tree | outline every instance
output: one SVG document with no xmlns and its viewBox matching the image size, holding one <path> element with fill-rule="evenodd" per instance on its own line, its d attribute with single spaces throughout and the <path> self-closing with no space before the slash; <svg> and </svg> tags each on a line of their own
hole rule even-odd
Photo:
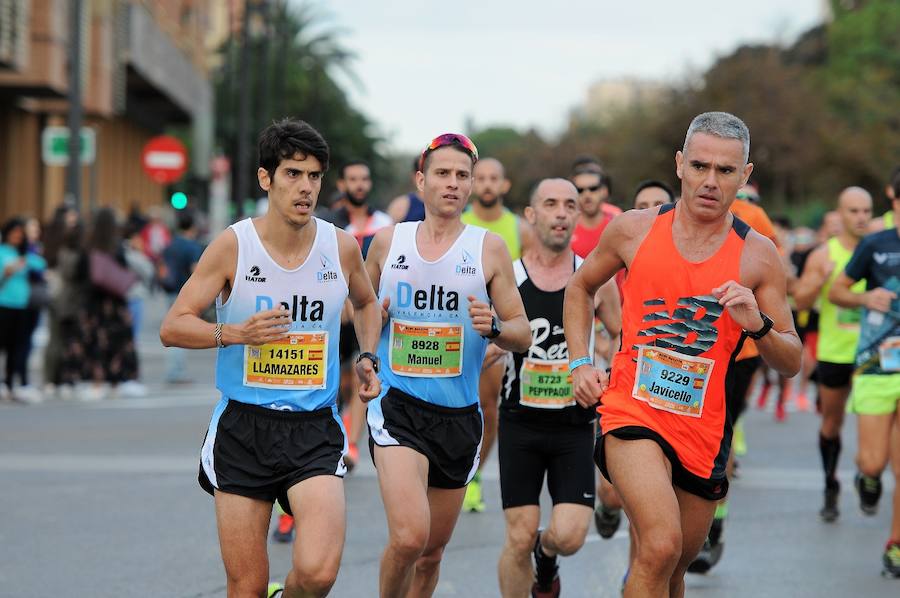
<svg viewBox="0 0 900 598">
<path fill-rule="evenodd" d="M 240 39 L 231 39 L 222 46 L 223 65 L 214 78 L 217 105 L 220 109 L 216 125 L 216 140 L 234 159 L 237 154 L 239 130 L 238 94 L 255 90 L 251 123 L 245 135 L 246 144 L 252 153 L 247 174 L 252 182 L 250 197 L 257 197 L 263 194 L 256 183 L 256 142 L 259 131 L 275 119 L 291 116 L 306 120 L 320 131 L 329 143 L 333 168 L 352 159 L 361 159 L 370 162 L 376 182 L 380 172 L 388 172 L 375 145 L 380 141 L 372 132 L 371 122 L 350 104 L 347 95 L 334 77 L 339 70 L 354 79 L 350 65 L 354 56 L 339 44 L 339 30 L 321 28 L 318 16 L 308 4 L 290 8 L 284 1 L 273 5 L 263 4 L 262 29 L 256 36 L 251 35 L 246 48 L 241 48 Z M 249 52 L 251 67 L 242 81 L 239 76 L 241 51 Z M 335 176 L 327 176 L 319 200 L 324 200 L 333 194 Z M 235 201 L 246 199 L 232 195 Z"/>
</svg>

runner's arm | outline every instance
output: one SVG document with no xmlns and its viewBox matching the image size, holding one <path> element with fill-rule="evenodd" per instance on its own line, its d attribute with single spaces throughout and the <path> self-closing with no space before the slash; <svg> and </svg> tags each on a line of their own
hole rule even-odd
<svg viewBox="0 0 900 598">
<path fill-rule="evenodd" d="M 594 297 L 600 287 L 612 279 L 617 271 L 626 266 L 616 249 L 626 240 L 625 229 L 633 219 L 630 213 L 626 213 L 611 222 L 603 232 L 597 245 L 570 279 L 566 287 L 563 314 L 563 322 L 570 360 L 577 359 L 589 355 L 589 335 L 593 333 Z"/>
<path fill-rule="evenodd" d="M 364 264 L 358 243 L 351 235 L 342 230 L 337 230 L 342 270 L 347 281 L 349 300 L 352 306 L 354 329 L 362 353 L 376 353 L 381 329 L 381 310 Z M 380 382 L 374 367 L 375 361 L 364 358 L 358 360 L 355 367 L 360 384 L 359 391 L 360 399 L 365 402 L 377 397 L 381 389 Z"/>
<path fill-rule="evenodd" d="M 599 288 L 595 296 L 595 316 L 600 319 L 610 338 L 610 349 L 607 359 L 610 364 L 618 348 L 620 339 L 622 315 L 620 297 L 615 278 L 612 278 Z"/>
<path fill-rule="evenodd" d="M 852 291 L 851 287 L 856 281 L 868 278 L 874 258 L 874 243 L 869 240 L 874 237 L 868 237 L 858 245 L 843 272 L 838 275 L 829 292 L 829 300 L 841 307 L 865 307 L 871 310 L 883 312 L 890 311 L 892 301 L 898 295 L 888 290 L 880 287 L 859 293 Z"/>
<path fill-rule="evenodd" d="M 754 341 L 761 355 L 768 365 L 786 377 L 792 377 L 799 371 L 801 364 L 802 344 L 795 329 L 786 293 L 786 275 L 779 255 L 773 242 L 752 230 L 748 235 L 741 264 L 742 276 L 746 270 L 750 288 L 730 280 L 712 292 L 728 311 L 734 321 L 746 331 L 756 331 L 761 329 L 764 323 L 760 311 L 773 320 L 772 329 L 760 339 Z"/>
<path fill-rule="evenodd" d="M 394 230 L 394 226 L 389 226 L 377 231 L 370 244 L 365 261 L 365 268 L 376 296 L 380 287 L 380 278 L 382 271 L 390 246 Z M 382 320 L 381 327 L 387 324 L 389 304 L 389 298 L 385 298 L 381 301 L 380 310 Z"/>
<path fill-rule="evenodd" d="M 347 281 L 350 302 L 352 306 L 352 315 L 355 331 L 361 351 L 375 353 L 381 329 L 380 323 L 381 317 L 377 299 L 360 252 L 358 243 L 346 231 L 338 230 L 338 240 L 342 265 Z"/>
<path fill-rule="evenodd" d="M 530 325 L 516 283 L 509 251 L 504 241 L 497 234 L 489 233 L 484 238 L 483 260 L 488 294 L 500 324 L 501 334 L 491 341 L 503 349 L 516 352 L 525 352 L 531 345 L 532 339 Z M 473 327 L 484 335 L 490 331 L 491 321 L 490 306 L 485 313 L 473 318 Z M 470 304 L 470 316 L 473 309 Z"/>
<path fill-rule="evenodd" d="M 813 251 L 807 260 L 801 276 L 795 283 L 792 290 L 792 295 L 795 301 L 796 308 L 799 312 L 811 308 L 833 269 L 835 263 L 828 261 L 827 246 L 823 245 Z"/>
<path fill-rule="evenodd" d="M 885 312 L 890 311 L 891 301 L 896 298 L 897 294 L 881 287 L 863 292 L 855 292 L 851 288 L 857 281 L 848 276 L 846 272 L 842 272 L 836 278 L 829 292 L 829 300 L 841 307 L 864 307 L 871 310 Z"/>
<path fill-rule="evenodd" d="M 217 325 L 203 320 L 200 315 L 230 283 L 230 276 L 236 270 L 237 254 L 237 239 L 232 229 L 227 229 L 214 241 L 202 255 L 195 270 L 182 288 L 163 321 L 160 330 L 160 339 L 163 345 L 197 349 L 216 347 L 215 332 Z M 280 307 L 255 314 L 245 322 L 238 324 L 223 324 L 222 329 L 222 340 L 225 345 L 240 344 L 262 344 L 283 338 L 291 325 L 290 312 Z"/>
</svg>

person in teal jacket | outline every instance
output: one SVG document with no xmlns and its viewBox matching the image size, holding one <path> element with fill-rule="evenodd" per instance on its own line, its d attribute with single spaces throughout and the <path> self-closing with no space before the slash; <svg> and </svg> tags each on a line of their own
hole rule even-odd
<svg viewBox="0 0 900 598">
<path fill-rule="evenodd" d="M 42 272 L 47 267 L 44 258 L 34 253 L 27 252 L 27 244 L 23 218 L 12 218 L 4 224 L 0 233 L 0 316 L 0 351 L 6 355 L 6 364 L 4 384 L 0 388 L 0 398 L 13 398 L 29 402 L 39 396 L 28 384 L 26 356 L 31 332 L 26 325 L 28 321 L 24 316 L 28 304 L 30 291 L 29 272 Z M 14 374 L 18 374 L 20 385 L 13 391 Z"/>
</svg>

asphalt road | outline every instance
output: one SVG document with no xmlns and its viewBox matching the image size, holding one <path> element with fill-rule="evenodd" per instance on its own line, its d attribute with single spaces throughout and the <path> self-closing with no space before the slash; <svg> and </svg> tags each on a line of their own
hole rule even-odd
<svg viewBox="0 0 900 598">
<path fill-rule="evenodd" d="M 96 403 L 53 400 L 32 407 L 0 402 L 0 597 L 48 596 L 97 597 L 161 596 L 184 597 L 224 596 L 224 575 L 219 556 L 212 501 L 196 483 L 198 450 L 217 396 L 212 386 L 213 352 L 189 352 L 189 370 L 198 383 L 170 389 L 161 384 L 164 353 L 152 334 L 162 312 L 159 301 L 148 315 L 147 330 L 141 341 L 142 369 L 151 394 L 141 399 L 113 399 Z M 844 481 L 841 520 L 828 526 L 817 519 L 822 487 L 817 444 L 817 417 L 810 413 L 791 413 L 786 423 L 775 423 L 770 412 L 752 410 L 746 419 L 750 452 L 741 462 L 741 476 L 732 485 L 730 514 L 725 533 L 726 549 L 722 562 L 706 576 L 688 576 L 688 596 L 753 597 L 900 596 L 900 581 L 880 578 L 880 559 L 889 526 L 891 481 L 888 474 L 882 508 L 874 518 L 861 516 L 852 487 L 855 420 L 848 417 L 839 477 Z M 486 513 L 462 515 L 446 554 L 436 596 L 497 597 L 496 564 L 503 538 L 496 460 L 491 458 L 485 470 Z M 349 524 L 341 572 L 332 597 L 376 597 L 379 556 L 386 538 L 386 527 L 374 469 L 366 454 L 358 468 L 345 480 Z M 592 531 L 583 550 L 561 562 L 563 597 L 617 596 L 628 553 L 625 532 L 603 541 Z M 271 579 L 283 578 L 291 563 L 289 546 L 271 544 Z"/>
</svg>

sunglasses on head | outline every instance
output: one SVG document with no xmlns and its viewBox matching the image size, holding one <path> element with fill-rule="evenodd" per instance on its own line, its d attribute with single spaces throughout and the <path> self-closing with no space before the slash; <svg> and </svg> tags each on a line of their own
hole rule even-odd
<svg viewBox="0 0 900 598">
<path fill-rule="evenodd" d="M 576 187 L 577 194 L 581 194 L 587 191 L 594 192 L 599 191 L 603 186 L 602 182 L 592 186 L 584 187 Z"/>
<path fill-rule="evenodd" d="M 478 151 L 474 143 L 466 135 L 451 133 L 445 133 L 434 138 L 422 153 L 419 162 L 419 171 L 423 169 L 425 158 L 432 152 L 442 147 L 451 146 L 455 146 L 460 148 L 471 156 L 473 163 L 478 161 Z"/>
</svg>

